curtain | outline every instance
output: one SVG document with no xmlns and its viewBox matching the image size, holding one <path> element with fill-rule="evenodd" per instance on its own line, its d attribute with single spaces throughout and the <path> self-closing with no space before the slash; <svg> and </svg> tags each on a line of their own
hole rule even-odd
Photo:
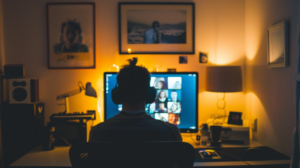
<svg viewBox="0 0 300 168">
<path fill-rule="evenodd" d="M 300 48 L 300 0 L 298 0 L 298 8 L 297 33 L 298 31 L 297 35 L 298 39 L 297 40 L 298 50 L 296 74 L 297 74 L 295 79 L 296 84 L 295 87 L 296 105 L 295 111 L 296 113 L 296 125 L 294 131 L 293 142 L 293 146 L 292 151 L 290 168 L 300 168 L 300 154 L 299 156 L 300 147 L 299 143 L 300 143 L 299 139 L 300 135 L 300 131 L 299 126 L 300 126 L 299 121 L 300 121 L 299 116 L 300 102 L 299 104 L 300 92 L 300 50 L 299 52 Z"/>
</svg>

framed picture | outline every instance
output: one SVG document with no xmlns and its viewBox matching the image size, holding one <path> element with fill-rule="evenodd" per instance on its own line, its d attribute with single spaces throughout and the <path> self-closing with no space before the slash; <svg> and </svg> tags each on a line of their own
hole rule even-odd
<svg viewBox="0 0 300 168">
<path fill-rule="evenodd" d="M 47 19 L 48 41 L 48 69 L 72 69 L 95 68 L 95 7 L 94 3 L 47 3 Z"/>
<path fill-rule="evenodd" d="M 199 62 L 202 63 L 207 63 L 208 61 L 208 53 L 200 52 L 199 55 Z"/>
<path fill-rule="evenodd" d="M 194 17 L 194 3 L 139 3 L 129 2 L 125 3 L 121 2 L 119 4 L 119 53 L 122 54 L 194 54 Z"/>
<path fill-rule="evenodd" d="M 269 68 L 280 67 L 284 67 L 288 66 L 288 23 L 286 22 L 282 22 L 280 23 L 275 25 L 269 28 L 268 29 L 268 66 Z"/>
<path fill-rule="evenodd" d="M 242 114 L 241 112 L 234 112 L 230 111 L 228 119 L 228 124 L 239 125 L 243 125 Z"/>
</svg>

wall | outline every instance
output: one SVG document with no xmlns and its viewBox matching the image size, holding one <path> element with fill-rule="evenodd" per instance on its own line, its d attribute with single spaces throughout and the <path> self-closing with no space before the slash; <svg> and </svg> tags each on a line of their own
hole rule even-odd
<svg viewBox="0 0 300 168">
<path fill-rule="evenodd" d="M 250 114 L 252 119 L 258 118 L 258 126 L 257 132 L 253 132 L 253 139 L 257 140 L 262 143 L 271 147 L 287 155 L 291 154 L 292 134 L 295 124 L 295 96 L 294 92 L 295 82 L 294 77 L 296 73 L 296 55 L 297 50 L 296 45 L 296 38 L 297 34 L 296 30 L 297 24 L 297 0 L 246 0 L 245 3 L 246 8 L 245 11 L 245 29 L 247 62 L 246 71 L 246 109 Z M 267 68 L 267 28 L 282 21 L 289 21 L 289 48 L 290 66 L 283 68 Z"/>
<path fill-rule="evenodd" d="M 48 70 L 47 65 L 47 40 L 46 17 L 46 2 L 58 2 L 55 0 L 3 0 L 5 58 L 1 54 L 1 59 L 7 64 L 15 64 L 20 63 L 25 65 L 26 77 L 35 77 L 41 80 L 41 95 L 46 107 L 45 121 L 49 121 L 49 115 L 65 110 L 63 106 L 56 105 L 56 96 L 77 88 L 77 81 L 85 82 L 90 81 L 100 95 L 103 87 L 103 72 L 113 70 L 112 65 L 116 64 L 120 65 L 125 64 L 127 59 L 136 56 L 139 60 L 138 64 L 143 64 L 152 71 L 155 66 L 159 65 L 161 71 L 175 67 L 179 71 L 199 71 L 199 121 L 203 122 L 208 118 L 215 115 L 216 107 L 216 93 L 204 92 L 205 78 L 205 69 L 207 65 L 242 65 L 244 74 L 244 92 L 226 94 L 227 111 L 242 111 L 245 119 L 258 118 L 258 131 L 253 133 L 253 138 L 285 154 L 290 155 L 292 130 L 295 124 L 294 95 L 294 80 L 296 61 L 296 0 L 194 0 L 195 6 L 195 55 L 188 55 L 188 64 L 177 64 L 179 55 L 118 55 L 118 11 L 117 7 L 119 0 L 94 0 L 96 7 L 96 69 L 78 70 Z M 290 67 L 271 69 L 267 67 L 267 27 L 286 20 L 290 21 Z M 103 100 L 87 97 L 82 94 L 70 97 L 70 111 L 85 111 L 89 109 L 97 109 L 97 104 Z M 198 55 L 200 51 L 209 53 L 209 64 L 199 64 Z M 81 2 L 81 0 L 64 0 L 64 2 Z M 165 0 L 165 2 L 183 2 L 175 0 Z M 101 106 L 97 112 L 102 113 Z M 98 115 L 98 119 L 96 123 L 101 122 Z M 141 2 L 147 0 L 135 0 Z"/>
<path fill-rule="evenodd" d="M 177 71 L 199 71 L 199 120 L 203 122 L 216 112 L 216 93 L 204 92 L 205 76 L 205 67 L 208 65 L 200 65 L 198 58 L 199 51 L 209 52 L 209 65 L 213 65 L 217 64 L 221 65 L 240 65 L 244 68 L 245 61 L 244 12 L 245 5 L 243 0 L 195 0 L 195 55 L 188 55 L 188 64 L 178 64 L 179 55 L 119 55 L 118 50 L 118 4 L 119 0 L 95 0 L 96 8 L 96 69 L 78 70 L 49 70 L 47 67 L 47 40 L 46 17 L 46 2 L 58 2 L 55 0 L 5 0 L 3 2 L 5 41 L 5 64 L 15 64 L 19 63 L 25 65 L 26 77 L 34 77 L 40 79 L 41 87 L 41 101 L 45 103 L 46 112 L 45 117 L 47 123 L 51 114 L 63 111 L 65 107 L 56 105 L 56 96 L 58 95 L 77 88 L 77 82 L 81 81 L 84 83 L 90 81 L 101 96 L 103 85 L 103 72 L 113 70 L 112 65 L 115 64 L 120 65 L 125 64 L 127 59 L 132 57 L 137 56 L 139 60 L 138 64 L 143 64 L 151 71 L 155 65 L 159 65 L 162 72 L 169 68 L 177 68 Z M 102 104 L 102 96 L 98 99 L 88 97 L 82 94 L 70 97 L 70 111 L 85 111 L 88 109 L 97 109 L 97 104 Z M 228 110 L 245 112 L 244 93 L 231 93 L 226 96 Z M 66 0 L 63 2 L 82 2 L 79 0 Z M 154 1 L 138 0 L 135 2 L 156 2 Z M 169 2 L 181 2 L 183 1 L 169 0 Z M 102 113 L 102 105 L 97 112 Z M 101 122 L 98 115 L 98 119 L 96 123 Z"/>
</svg>

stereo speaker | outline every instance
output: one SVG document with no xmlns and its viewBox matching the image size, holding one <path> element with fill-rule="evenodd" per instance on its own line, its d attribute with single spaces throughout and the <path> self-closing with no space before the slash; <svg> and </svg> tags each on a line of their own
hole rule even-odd
<svg viewBox="0 0 300 168">
<path fill-rule="evenodd" d="M 40 100 L 39 91 L 39 81 L 38 79 L 26 78 L 21 78 L 17 79 L 10 79 L 8 80 L 9 96 L 9 102 L 10 104 L 29 103 L 34 103 L 39 101 Z"/>
</svg>

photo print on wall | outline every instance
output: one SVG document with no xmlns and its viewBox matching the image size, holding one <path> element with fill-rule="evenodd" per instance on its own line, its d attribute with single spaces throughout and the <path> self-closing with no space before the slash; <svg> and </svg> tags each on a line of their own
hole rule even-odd
<svg viewBox="0 0 300 168">
<path fill-rule="evenodd" d="M 136 3 L 132 2 L 122 3 L 119 3 L 119 53 L 122 54 L 184 54 L 194 54 L 194 3 Z"/>
<path fill-rule="evenodd" d="M 208 61 L 208 53 L 200 52 L 199 55 L 199 62 L 202 63 L 207 63 Z"/>
<path fill-rule="evenodd" d="M 48 40 L 48 69 L 68 69 L 91 68 L 95 68 L 95 14 L 94 3 L 47 3 L 47 18 Z"/>
</svg>

